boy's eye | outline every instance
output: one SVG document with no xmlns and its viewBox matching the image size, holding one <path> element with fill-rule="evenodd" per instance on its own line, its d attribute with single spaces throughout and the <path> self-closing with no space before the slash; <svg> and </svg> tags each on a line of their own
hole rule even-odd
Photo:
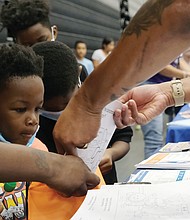
<svg viewBox="0 0 190 220">
<path fill-rule="evenodd" d="M 17 111 L 15 112 L 22 113 L 26 111 L 26 108 L 18 108 L 14 110 Z"/>
</svg>

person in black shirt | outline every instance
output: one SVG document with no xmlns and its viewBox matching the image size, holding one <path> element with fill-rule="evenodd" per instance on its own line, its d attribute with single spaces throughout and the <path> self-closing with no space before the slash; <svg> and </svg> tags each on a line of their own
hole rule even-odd
<svg viewBox="0 0 190 220">
<path fill-rule="evenodd" d="M 33 50 L 39 55 L 44 57 L 44 75 L 43 80 L 45 88 L 44 103 L 40 118 L 40 128 L 37 137 L 47 146 L 49 151 L 57 153 L 56 147 L 54 141 L 52 133 L 56 122 L 59 116 L 67 105 L 69 101 L 73 94 L 77 91 L 78 85 L 79 71 L 77 61 L 72 51 L 64 44 L 60 42 L 42 42 L 44 43 L 39 43 L 33 46 Z M 112 184 L 117 181 L 116 169 L 115 168 L 114 161 L 118 160 L 125 156 L 129 150 L 129 144 L 131 140 L 133 133 L 131 127 L 126 127 L 126 128 L 119 130 L 117 128 L 109 144 L 104 156 L 101 161 L 99 166 L 101 170 L 107 184 Z"/>
</svg>

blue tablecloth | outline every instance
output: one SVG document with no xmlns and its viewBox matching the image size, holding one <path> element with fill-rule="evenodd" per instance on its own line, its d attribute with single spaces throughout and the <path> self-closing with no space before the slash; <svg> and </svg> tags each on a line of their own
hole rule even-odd
<svg viewBox="0 0 190 220">
<path fill-rule="evenodd" d="M 170 125 L 168 126 L 166 138 L 166 143 L 171 142 L 171 143 L 175 143 L 185 141 L 190 141 L 190 123 L 189 126 Z M 186 112 L 184 111 L 190 110 L 190 108 L 188 104 L 184 106 L 183 106 L 179 113 L 176 116 L 173 121 L 181 120 L 185 120 L 185 118 L 181 117 L 181 112 Z M 188 118 L 187 120 L 189 120 Z"/>
</svg>

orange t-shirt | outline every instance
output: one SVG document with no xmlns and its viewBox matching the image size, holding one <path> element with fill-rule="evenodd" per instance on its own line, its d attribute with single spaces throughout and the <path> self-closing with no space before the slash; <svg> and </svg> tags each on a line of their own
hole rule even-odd
<svg viewBox="0 0 190 220">
<path fill-rule="evenodd" d="M 75 213 L 78 209 L 82 203 L 85 197 L 74 197 L 66 198 L 60 195 L 54 190 L 50 188 L 45 184 L 36 182 L 32 182 L 29 188 L 28 197 L 28 220 L 69 220 Z M 47 149 L 44 144 L 43 144 L 37 139 L 34 143 L 33 147 L 37 149 L 46 150 L 47 152 Z M 96 172 L 96 175 L 100 177 L 101 183 L 95 188 L 99 189 L 101 185 L 105 185 L 102 175 L 99 169 L 99 167 Z"/>
</svg>

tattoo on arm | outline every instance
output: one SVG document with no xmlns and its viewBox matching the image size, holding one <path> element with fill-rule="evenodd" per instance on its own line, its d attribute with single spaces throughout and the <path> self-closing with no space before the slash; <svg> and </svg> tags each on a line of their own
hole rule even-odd
<svg viewBox="0 0 190 220">
<path fill-rule="evenodd" d="M 36 166 L 41 170 L 45 171 L 45 172 L 49 171 L 49 166 L 46 160 L 47 160 L 46 155 L 45 156 L 44 152 L 39 150 L 40 151 L 33 151 L 34 158 Z"/>
<path fill-rule="evenodd" d="M 164 9 L 172 4 L 175 0 L 149 0 L 148 2 L 144 4 L 131 21 L 128 27 L 124 30 L 125 35 L 129 36 L 135 33 L 138 38 L 140 36 L 142 31 L 147 31 L 149 27 L 150 27 L 155 24 L 162 24 L 162 16 Z"/>
<path fill-rule="evenodd" d="M 113 101 L 119 98 L 116 94 L 112 94 L 110 97 L 110 100 Z"/>
<path fill-rule="evenodd" d="M 110 97 L 110 100 L 113 101 L 117 99 L 122 95 L 130 90 L 132 87 L 131 88 L 127 87 L 129 88 L 122 87 L 121 90 L 121 94 L 120 95 L 114 94 L 113 93 Z"/>
</svg>

